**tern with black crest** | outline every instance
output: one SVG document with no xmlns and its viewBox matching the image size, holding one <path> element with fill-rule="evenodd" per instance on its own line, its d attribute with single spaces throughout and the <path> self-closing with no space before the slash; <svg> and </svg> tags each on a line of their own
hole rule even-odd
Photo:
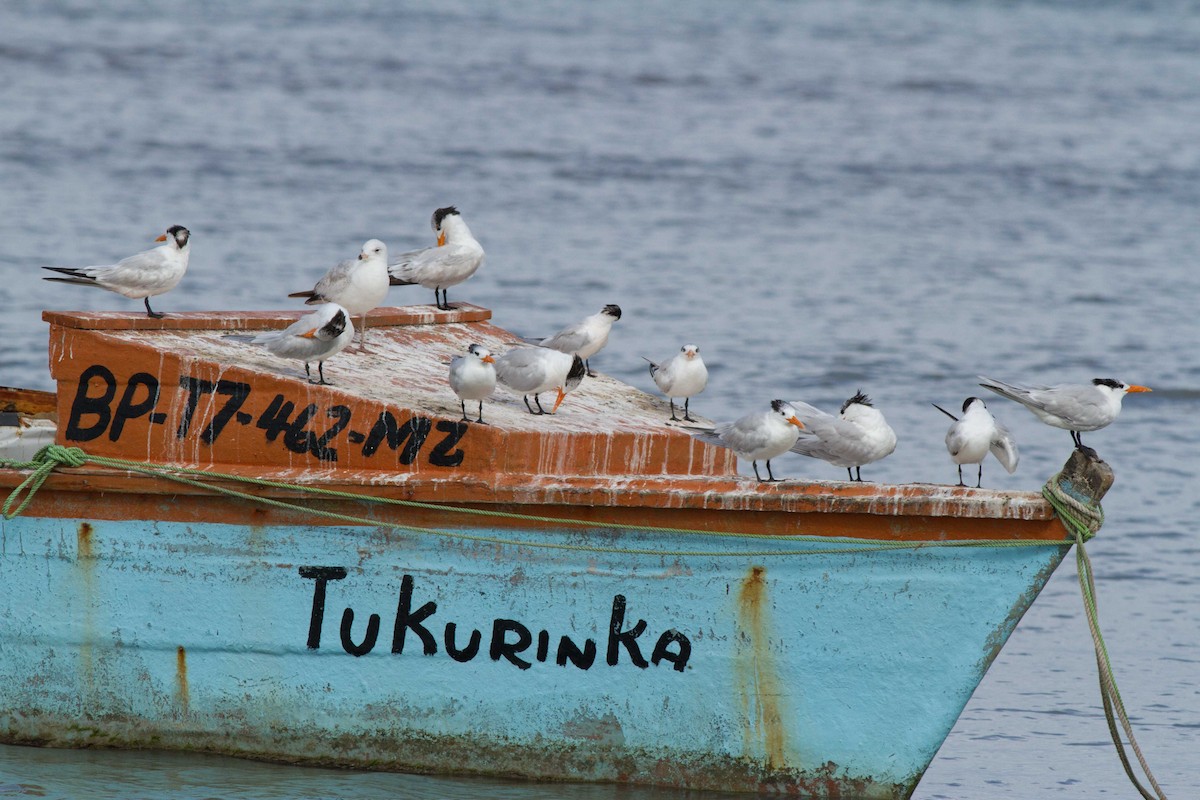
<svg viewBox="0 0 1200 800">
<path fill-rule="evenodd" d="M 99 287 L 132 299 L 143 299 L 147 315 L 152 318 L 161 318 L 166 315 L 151 308 L 149 298 L 163 294 L 174 288 L 184 276 L 188 267 L 190 232 L 182 226 L 174 225 L 156 239 L 162 245 L 126 258 L 112 265 L 78 267 L 42 267 L 67 277 L 48 277 L 44 280 Z"/>
<path fill-rule="evenodd" d="M 577 355 L 584 360 L 588 377 L 595 377 L 588 360 L 606 346 L 613 324 L 622 317 L 622 311 L 618 305 L 610 304 L 603 307 L 599 312 L 563 329 L 551 336 L 543 339 L 526 339 L 526 341 L 565 353 Z"/>
<path fill-rule="evenodd" d="M 538 347 L 516 347 L 495 360 L 495 370 L 498 382 L 513 391 L 522 395 L 526 406 L 531 414 L 555 414 L 568 393 L 578 387 L 585 375 L 584 361 L 578 356 Z M 550 412 L 545 411 L 539 401 L 538 394 L 553 390 L 557 392 L 556 400 Z M 531 394 L 534 398 L 536 412 L 527 399 Z"/>
<path fill-rule="evenodd" d="M 306 376 L 311 384 L 310 362 L 317 361 L 319 378 L 315 383 L 319 385 L 328 385 L 323 372 L 323 362 L 346 348 L 353 340 L 353 331 L 347 310 L 335 303 L 325 303 L 283 330 L 263 333 L 250 340 L 252 344 L 260 345 L 279 357 L 298 359 L 304 362 Z"/>
<path fill-rule="evenodd" d="M 976 397 L 969 397 L 963 402 L 961 419 L 934 403 L 934 407 L 954 421 L 946 433 L 945 444 L 954 463 L 958 465 L 958 486 L 965 486 L 962 475 L 962 464 L 978 464 L 977 488 L 981 487 L 982 473 L 982 462 L 990 451 L 1011 475 L 1016 470 L 1019 459 L 1019 452 L 1015 441 L 1010 432 L 993 417 L 982 400 Z"/>
<path fill-rule="evenodd" d="M 1095 431 L 1111 424 L 1120 413 L 1124 396 L 1128 393 L 1151 392 L 1148 387 L 1128 384 L 1112 378 L 1096 378 L 1089 384 L 1066 384 L 1051 386 L 1022 386 L 980 376 L 981 386 L 1022 404 L 1047 425 L 1068 430 L 1076 447 L 1082 447 L 1081 432 Z"/>
<path fill-rule="evenodd" d="M 455 357 L 451 362 L 449 370 L 449 383 L 452 389 L 460 400 L 463 421 L 470 421 L 466 411 L 465 401 L 474 400 L 478 402 L 478 413 L 476 422 L 487 425 L 482 418 L 482 404 L 494 391 L 497 381 L 497 374 L 495 368 L 495 360 L 488 349 L 478 344 L 471 344 L 468 348 L 467 354 Z"/>
<path fill-rule="evenodd" d="M 357 258 L 342 261 L 333 267 L 320 279 L 312 290 L 289 294 L 288 297 L 305 298 L 305 304 L 336 303 L 343 307 L 351 316 L 360 316 L 360 350 L 365 352 L 366 315 L 385 299 L 389 286 L 387 268 L 387 249 L 383 242 L 377 239 L 371 239 L 364 243 Z"/>
<path fill-rule="evenodd" d="M 847 468 L 850 481 L 862 482 L 861 466 L 877 461 L 891 454 L 896 447 L 897 437 L 883 415 L 863 392 L 859 391 L 845 402 L 837 415 L 830 414 L 801 401 L 792 401 L 798 417 L 804 423 L 805 429 L 791 448 L 792 452 L 823 460 L 837 467 Z"/>
<path fill-rule="evenodd" d="M 684 399 L 684 421 L 695 421 L 689 414 L 689 398 L 703 392 L 707 384 L 708 374 L 707 369 L 700 355 L 698 346 L 689 344 L 682 347 L 679 353 L 659 365 L 643 357 L 649 364 L 649 372 L 656 385 L 668 397 L 671 410 L 671 420 L 678 421 L 675 413 L 674 398 Z"/>
<path fill-rule="evenodd" d="M 446 288 L 462 283 L 475 274 L 484 261 L 485 253 L 456 208 L 451 206 L 435 210 L 430 222 L 437 238 L 437 245 L 401 254 L 394 259 L 388 268 L 391 285 L 418 285 L 435 291 L 435 306 L 441 310 L 450 310 Z"/>
<path fill-rule="evenodd" d="M 751 460 L 756 478 L 761 482 L 773 482 L 779 480 L 774 478 L 769 460 L 789 451 L 804 427 L 791 405 L 784 401 L 776 399 L 771 402 L 770 410 L 748 414 L 731 423 L 720 424 L 710 429 L 692 428 L 697 438 L 703 441 L 729 448 L 741 458 Z M 757 467 L 757 460 L 765 460 L 768 478 L 762 479 Z"/>
</svg>

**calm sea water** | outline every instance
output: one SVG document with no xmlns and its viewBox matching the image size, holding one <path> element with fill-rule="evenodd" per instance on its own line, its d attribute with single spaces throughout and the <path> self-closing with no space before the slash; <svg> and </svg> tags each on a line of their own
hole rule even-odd
<svg viewBox="0 0 1200 800">
<path fill-rule="evenodd" d="M 626 313 L 594 367 L 651 390 L 639 355 L 665 357 L 687 342 L 700 343 L 713 380 L 693 407 L 714 418 L 733 418 L 780 396 L 832 407 L 862 387 L 901 435 L 895 455 L 865 470 L 869 480 L 954 482 L 942 442 L 946 422 L 928 403 L 960 404 L 980 373 L 1038 383 L 1112 376 L 1156 389 L 1129 399 L 1119 423 L 1087 438 L 1117 470 L 1103 532 L 1092 544 L 1103 624 L 1124 697 L 1154 770 L 1172 797 L 1194 796 L 1200 781 L 1200 547 L 1200 356 L 1200 10 L 1195 3 L 663 2 L 469 4 L 232 2 L 179 3 L 6 0 L 0 21 L 0 383 L 50 389 L 42 309 L 137 309 L 137 301 L 40 280 L 38 265 L 107 263 L 145 247 L 171 223 L 191 228 L 194 253 L 186 282 L 155 305 L 169 310 L 293 308 L 286 298 L 375 236 L 397 251 L 431 243 L 431 210 L 455 203 L 489 253 L 484 270 L 450 296 L 492 308 L 498 324 L 524 334 L 546 333 L 615 301 Z M 1073 563 L 1056 575 L 993 666 L 917 791 L 920 798 L 1131 797 L 1104 726 Z M 0 748 L 0 796 L 120 798 L 339 797 L 674 798 L 679 793 L 304 770 L 207 757 Z M 989 405 L 1020 439 L 1024 461 L 1014 477 L 987 463 L 985 486 L 1036 489 L 1069 455 L 1068 437 L 997 397 Z M 839 478 L 834 467 L 789 456 L 773 465 L 785 476 Z M 432 302 L 425 289 L 393 289 L 394 304 Z"/>
</svg>

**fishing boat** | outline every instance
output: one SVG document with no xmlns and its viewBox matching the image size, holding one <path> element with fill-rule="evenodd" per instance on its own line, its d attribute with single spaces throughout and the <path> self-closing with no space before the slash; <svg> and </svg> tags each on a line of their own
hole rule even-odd
<svg viewBox="0 0 1200 800">
<path fill-rule="evenodd" d="M 627 783 L 838 798 L 908 798 L 987 669 L 1073 542 L 1042 494 L 945 486 L 803 481 L 760 483 L 738 474 L 735 456 L 667 423 L 666 402 L 606 376 L 586 379 L 554 415 L 531 415 L 518 396 L 499 393 L 483 407 L 488 425 L 465 421 L 446 380 L 447 362 L 475 342 L 499 353 L 520 343 L 482 308 L 464 304 L 447 311 L 422 306 L 378 309 L 369 315 L 371 352 L 345 352 L 325 365 L 330 386 L 308 383 L 302 366 L 247 343 L 247 333 L 284 327 L 298 316 L 287 312 L 177 313 L 158 320 L 126 313 L 47 312 L 54 393 L 2 390 L 0 422 L 23 425 L 41 453 L 37 466 L 9 453 L 0 486 L 10 497 L 0 532 L 0 741 L 61 747 L 162 748 L 352 768 Z"/>
</svg>

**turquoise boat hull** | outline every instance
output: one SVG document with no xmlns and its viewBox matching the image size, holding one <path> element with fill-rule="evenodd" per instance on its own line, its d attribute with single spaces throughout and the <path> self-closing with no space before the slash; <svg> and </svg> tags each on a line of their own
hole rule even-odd
<svg viewBox="0 0 1200 800">
<path fill-rule="evenodd" d="M 865 550 L 855 542 L 716 537 L 615 530 L 460 528 L 487 541 L 404 533 L 384 528 L 20 517 L 1 523 L 0 738 L 11 743 L 199 750 L 282 761 L 374 769 L 512 775 L 539 779 L 608 781 L 838 797 L 904 798 L 911 793 L 996 654 L 1068 550 L 1068 545 Z M 543 549 L 538 544 L 571 545 L 581 549 Z"/>
</svg>

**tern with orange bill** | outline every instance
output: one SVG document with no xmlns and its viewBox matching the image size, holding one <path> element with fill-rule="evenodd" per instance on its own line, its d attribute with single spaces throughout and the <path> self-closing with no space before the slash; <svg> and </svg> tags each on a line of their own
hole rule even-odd
<svg viewBox="0 0 1200 800">
<path fill-rule="evenodd" d="M 346 348 L 353 340 L 353 331 L 347 310 L 334 302 L 321 305 L 285 329 L 261 334 L 250 340 L 252 344 L 260 345 L 275 355 L 285 358 L 299 359 L 304 362 L 306 376 L 311 384 L 310 362 L 317 361 L 319 378 L 315 383 L 319 385 L 328 385 L 323 372 L 323 362 Z"/>
<path fill-rule="evenodd" d="M 516 347 L 495 360 L 495 370 L 498 382 L 513 391 L 522 395 L 526 406 L 531 414 L 555 414 L 567 394 L 580 385 L 586 373 L 583 360 L 578 356 L 540 347 Z M 553 390 L 558 394 L 552 409 L 548 412 L 541 406 L 538 394 Z M 531 394 L 534 398 L 536 412 L 527 399 Z"/>
<path fill-rule="evenodd" d="M 163 294 L 174 288 L 184 276 L 188 267 L 190 231 L 182 226 L 174 225 L 156 239 L 162 245 L 126 258 L 112 265 L 78 267 L 42 267 L 67 277 L 48 277 L 44 280 L 99 287 L 132 299 L 143 299 L 148 317 L 157 319 L 164 317 L 164 313 L 153 311 L 148 298 Z"/>
<path fill-rule="evenodd" d="M 769 461 L 786 452 L 794 445 L 804 426 L 797 416 L 795 409 L 787 402 L 777 399 L 772 401 L 770 410 L 748 414 L 731 423 L 719 424 L 710 429 L 692 428 L 697 438 L 703 441 L 725 447 L 733 451 L 741 458 L 751 460 L 755 475 L 759 482 L 775 482 Z M 765 460 L 768 478 L 762 479 L 757 467 L 757 460 Z"/>
<path fill-rule="evenodd" d="M 1111 378 L 1096 378 L 1089 384 L 1078 385 L 1068 384 L 1049 386 L 1022 386 L 979 376 L 981 386 L 1022 404 L 1045 424 L 1070 431 L 1075 446 L 1082 449 L 1081 432 L 1098 430 L 1111 424 L 1120 413 L 1124 396 L 1128 393 L 1151 392 L 1148 387 L 1128 384 Z"/>
<path fill-rule="evenodd" d="M 462 283 L 472 277 L 482 264 L 485 257 L 484 250 L 472 234 L 456 207 L 450 206 L 435 210 L 430 222 L 437 238 L 437 245 L 401 254 L 394 259 L 388 268 L 391 285 L 418 285 L 435 291 L 435 306 L 441 310 L 450 310 L 446 288 Z"/>
<path fill-rule="evenodd" d="M 488 349 L 478 344 L 471 344 L 468 348 L 467 354 L 455 357 L 451 362 L 449 370 L 449 385 L 459 399 L 462 410 L 462 420 L 470 422 L 465 406 L 465 400 L 474 400 L 478 402 L 478 413 L 476 422 L 487 425 L 482 418 L 482 404 L 494 391 L 497 381 L 495 366 L 495 360 Z"/>
<path fill-rule="evenodd" d="M 690 397 L 700 393 L 706 388 L 708 376 L 707 369 L 700 355 L 698 346 L 689 344 L 682 347 L 680 352 L 660 364 L 643 357 L 649 364 L 649 372 L 656 385 L 668 397 L 671 410 L 671 421 L 679 421 L 675 413 L 674 398 L 684 398 L 684 421 L 695 422 L 694 418 L 690 417 L 689 408 Z"/>
</svg>

